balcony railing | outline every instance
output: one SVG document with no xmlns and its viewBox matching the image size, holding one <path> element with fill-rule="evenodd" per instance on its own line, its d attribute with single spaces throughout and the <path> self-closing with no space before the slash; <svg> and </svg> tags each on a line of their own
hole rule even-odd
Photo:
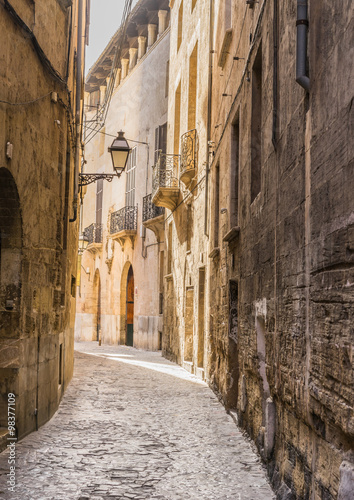
<svg viewBox="0 0 354 500">
<path fill-rule="evenodd" d="M 166 154 L 159 151 L 155 154 L 156 162 L 153 168 L 152 199 L 153 203 L 157 206 L 162 207 L 166 207 L 172 210 L 176 206 L 179 193 L 179 182 L 177 175 L 179 169 L 180 155 Z"/>
<path fill-rule="evenodd" d="M 194 129 L 187 132 L 181 136 L 181 156 L 180 175 L 180 179 L 184 184 L 189 185 L 191 181 L 195 175 L 197 164 L 197 131 Z"/>
<path fill-rule="evenodd" d="M 137 206 L 127 206 L 111 214 L 110 223 L 110 234 L 114 234 L 123 231 L 136 231 L 137 227 Z"/>
<path fill-rule="evenodd" d="M 152 197 L 156 193 L 159 188 L 175 188 L 179 186 L 179 182 L 176 176 L 179 168 L 179 155 L 161 153 L 163 152 L 159 151 L 155 153 L 156 162 L 154 166 L 153 177 L 153 182 Z"/>
<path fill-rule="evenodd" d="M 143 222 L 145 222 L 155 218 L 161 215 L 163 215 L 165 210 L 164 207 L 159 207 L 155 206 L 152 202 L 152 194 L 149 194 L 143 198 Z"/>
<path fill-rule="evenodd" d="M 102 233 L 103 225 L 94 223 L 84 229 L 84 236 L 88 241 L 88 245 L 92 244 L 93 243 L 102 243 Z"/>
</svg>

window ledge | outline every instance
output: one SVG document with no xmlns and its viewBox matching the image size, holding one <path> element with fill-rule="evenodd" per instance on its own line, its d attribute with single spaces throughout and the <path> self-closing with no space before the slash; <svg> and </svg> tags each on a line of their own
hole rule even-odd
<svg viewBox="0 0 354 500">
<path fill-rule="evenodd" d="M 209 257 L 209 258 L 213 259 L 219 256 L 220 254 L 220 247 L 216 247 L 210 252 Z"/>
<path fill-rule="evenodd" d="M 228 244 L 232 243 L 235 239 L 239 237 L 240 229 L 240 227 L 238 226 L 234 226 L 229 230 L 223 238 L 223 241 L 228 243 Z"/>
</svg>

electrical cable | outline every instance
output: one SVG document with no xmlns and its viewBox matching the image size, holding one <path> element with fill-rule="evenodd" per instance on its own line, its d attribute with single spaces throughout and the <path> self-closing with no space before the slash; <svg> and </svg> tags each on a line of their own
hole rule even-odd
<svg viewBox="0 0 354 500">
<path fill-rule="evenodd" d="M 16 103 L 15 103 L 0 99 L 0 103 L 4 103 L 13 106 L 23 106 L 27 105 L 32 104 L 41 100 L 50 95 L 53 91 L 48 92 L 48 93 L 33 100 L 24 102 Z"/>
<path fill-rule="evenodd" d="M 3 6 L 8 12 L 14 20 L 19 27 L 28 35 L 37 54 L 44 67 L 46 67 L 51 76 L 60 83 L 65 86 L 66 90 L 68 91 L 67 83 L 66 82 L 52 64 L 45 54 L 33 32 L 22 19 L 17 13 L 13 6 L 10 4 L 8 0 L 4 0 Z"/>
</svg>

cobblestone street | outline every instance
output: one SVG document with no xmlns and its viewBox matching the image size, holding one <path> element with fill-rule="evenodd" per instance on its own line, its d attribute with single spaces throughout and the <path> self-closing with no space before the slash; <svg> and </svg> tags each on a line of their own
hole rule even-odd
<svg viewBox="0 0 354 500">
<path fill-rule="evenodd" d="M 259 460 L 248 442 L 208 386 L 177 366 L 161 357 L 160 353 L 146 352 L 127 347 L 111 346 L 99 346 L 95 343 L 82 342 L 75 345 L 75 373 L 58 411 L 50 422 L 17 444 L 16 493 L 7 492 L 6 482 L 8 451 L 0 454 L 0 471 L 1 475 L 0 498 L 28 500 L 48 499 L 104 499 L 227 500 L 270 500 L 274 497 Z"/>
</svg>

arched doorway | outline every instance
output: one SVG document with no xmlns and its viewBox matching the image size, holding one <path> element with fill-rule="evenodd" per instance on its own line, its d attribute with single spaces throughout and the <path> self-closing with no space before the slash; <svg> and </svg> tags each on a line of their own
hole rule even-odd
<svg viewBox="0 0 354 500">
<path fill-rule="evenodd" d="M 134 338 L 133 340 L 134 332 L 134 324 L 133 326 L 134 320 L 134 278 L 132 266 L 130 266 L 128 273 L 127 279 L 126 290 L 126 345 L 130 346 L 134 346 Z"/>
<path fill-rule="evenodd" d="M 93 341 L 99 341 L 99 337 L 101 328 L 101 286 L 99 270 L 97 269 L 95 274 L 94 283 L 94 303 L 93 305 L 95 310 L 93 330 Z"/>
</svg>

